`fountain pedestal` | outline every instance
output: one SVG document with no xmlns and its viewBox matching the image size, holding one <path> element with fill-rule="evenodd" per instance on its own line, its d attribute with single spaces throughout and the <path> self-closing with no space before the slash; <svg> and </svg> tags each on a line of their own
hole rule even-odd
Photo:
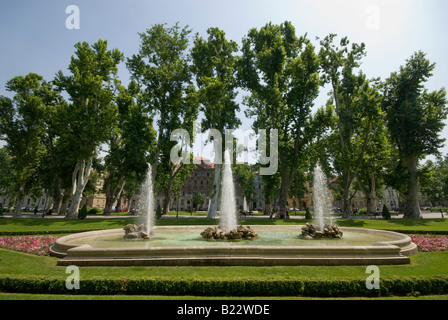
<svg viewBox="0 0 448 320">
<path fill-rule="evenodd" d="M 215 226 L 216 227 L 207 227 L 200 235 L 206 240 L 241 240 L 246 239 L 251 240 L 257 237 L 257 233 L 252 229 L 248 226 L 238 226 L 237 228 L 233 229 L 228 232 L 223 231 L 219 227 Z"/>
<path fill-rule="evenodd" d="M 123 229 L 125 232 L 124 238 L 129 239 L 150 239 L 150 237 L 146 227 L 143 223 L 138 226 L 134 224 L 127 224 Z"/>
<path fill-rule="evenodd" d="M 318 230 L 318 228 L 314 225 L 306 224 L 302 229 L 302 238 L 306 240 L 317 239 L 338 239 L 342 238 L 343 234 L 343 232 L 335 225 L 325 225 L 323 229 L 324 230 Z"/>
</svg>

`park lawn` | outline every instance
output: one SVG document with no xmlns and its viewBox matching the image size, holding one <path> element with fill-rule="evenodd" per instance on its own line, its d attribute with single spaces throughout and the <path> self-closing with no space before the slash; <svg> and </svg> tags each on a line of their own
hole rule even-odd
<svg viewBox="0 0 448 320">
<path fill-rule="evenodd" d="M 222 279 L 226 280 L 251 279 L 284 280 L 302 279 L 357 278 L 366 278 L 366 266 L 303 266 L 273 267 L 219 267 L 219 276 L 215 267 L 152 267 L 132 266 L 134 267 L 80 267 L 81 277 L 92 278 L 104 278 L 106 274 L 108 278 L 142 278 L 190 279 L 207 279 L 211 280 Z M 66 278 L 65 267 L 56 265 L 58 257 L 38 256 L 4 249 L 0 249 L 0 276 L 4 275 L 17 276 L 56 277 Z M 380 266 L 381 277 L 409 277 L 414 276 L 421 277 L 439 275 L 448 276 L 448 252 L 431 252 L 427 253 L 419 253 L 411 257 L 411 264 L 395 266 Z"/>
<path fill-rule="evenodd" d="M 246 267 L 149 267 L 134 266 L 130 267 L 80 267 L 80 279 L 124 279 L 191 280 L 211 281 L 266 280 L 314 280 L 341 279 L 366 280 L 366 266 L 330 266 Z M 0 219 L 0 234 L 5 234 L 17 232 L 48 233 L 78 232 L 82 230 L 90 230 L 120 228 L 129 223 L 135 223 L 137 219 L 93 219 L 77 220 L 55 219 L 32 219 Z M 67 276 L 65 267 L 56 265 L 59 258 L 47 256 L 38 256 L 4 249 L 0 249 L 0 277 L 27 278 L 54 278 L 64 281 Z M 379 266 L 381 279 L 396 278 L 448 276 L 448 252 L 421 252 L 411 257 L 411 264 L 395 266 Z M 415 230 L 422 232 L 447 232 L 447 220 L 438 219 L 430 220 L 373 220 L 339 220 L 338 224 L 342 226 L 406 231 Z M 170 218 L 157 220 L 156 225 L 207 225 L 218 224 L 218 219 L 196 218 L 185 218 L 179 219 Z M 299 227 L 309 221 L 303 220 L 281 220 L 248 218 L 240 220 L 241 224 L 258 225 L 268 224 L 285 225 L 295 224 Z"/>
</svg>

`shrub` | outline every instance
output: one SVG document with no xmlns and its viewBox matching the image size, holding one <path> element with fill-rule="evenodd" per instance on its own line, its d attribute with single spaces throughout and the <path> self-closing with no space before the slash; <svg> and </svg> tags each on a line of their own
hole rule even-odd
<svg viewBox="0 0 448 320">
<path fill-rule="evenodd" d="M 308 207 L 306 207 L 305 218 L 307 220 L 311 220 L 312 218 L 312 216 L 310 212 Z"/>
<path fill-rule="evenodd" d="M 83 294 L 106 295 L 121 294 L 173 295 L 178 296 L 185 295 L 208 296 L 297 296 L 320 297 L 363 297 L 384 296 L 435 295 L 448 294 L 448 277 L 443 276 L 399 278 L 395 277 L 381 279 L 379 290 L 374 289 L 370 290 L 366 288 L 365 279 L 324 279 L 302 280 L 258 280 L 254 279 L 238 280 L 214 279 L 190 280 L 178 280 L 166 278 L 155 278 L 137 279 L 122 278 L 118 279 L 98 278 L 83 279 L 80 283 L 80 289 L 74 290 L 68 290 L 65 286 L 65 279 L 53 277 L 19 276 L 6 276 L 0 278 L 0 292 L 67 294 Z"/>
<path fill-rule="evenodd" d="M 98 208 L 89 208 L 87 214 L 88 215 L 92 215 L 101 214 L 104 212 L 100 209 Z"/>
<path fill-rule="evenodd" d="M 163 213 L 160 205 L 158 205 L 156 211 L 156 218 L 159 219 L 161 218 L 162 214 Z"/>
<path fill-rule="evenodd" d="M 87 206 L 85 203 L 84 206 L 80 209 L 78 215 L 78 219 L 85 219 L 87 215 L 88 211 Z"/>
<path fill-rule="evenodd" d="M 391 219 L 391 215 L 386 205 L 384 203 L 382 211 L 382 216 L 385 220 L 389 220 Z"/>
</svg>

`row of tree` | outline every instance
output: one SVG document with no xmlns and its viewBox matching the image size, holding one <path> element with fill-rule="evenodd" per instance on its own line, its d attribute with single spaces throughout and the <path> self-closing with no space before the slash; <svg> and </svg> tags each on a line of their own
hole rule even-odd
<svg viewBox="0 0 448 320">
<path fill-rule="evenodd" d="M 275 175 L 264 176 L 266 207 L 270 209 L 275 190 L 279 190 L 279 207 L 285 211 L 287 196 L 298 196 L 303 192 L 306 175 L 319 158 L 329 174 L 338 176 L 345 216 L 350 218 L 350 194 L 356 184 L 367 195 L 371 210 L 376 206 L 377 186 L 386 183 L 399 186 L 406 199 L 403 208 L 406 217 L 420 217 L 418 201 L 418 162 L 428 154 L 437 154 L 444 140 L 439 136 L 447 116 L 445 89 L 428 92 L 423 83 L 431 77 L 435 65 L 429 62 L 421 51 L 416 53 L 400 69 L 385 80 L 369 79 L 359 68 L 365 54 L 365 44 L 350 44 L 349 40 L 332 34 L 320 40 L 320 50 L 305 35 L 298 37 L 292 23 L 286 22 L 279 25 L 269 23 L 259 29 L 252 28 L 242 40 L 241 48 L 218 28 L 209 28 L 205 39 L 196 34 L 191 48 L 189 27 L 155 25 L 140 35 L 141 42 L 139 52 L 126 59 L 118 49 L 107 49 L 107 41 L 99 40 L 96 44 L 78 43 L 68 68 L 68 74 L 59 71 L 50 83 L 34 73 L 16 77 L 7 82 L 6 87 L 15 97 L 0 97 L 0 135 L 6 143 L 1 190 L 14 196 L 16 203 L 14 215 L 20 215 L 20 201 L 27 192 L 45 189 L 53 196 L 56 211 L 63 213 L 69 203 L 67 218 L 77 217 L 80 202 L 93 168 L 105 173 L 104 189 L 107 199 L 105 213 L 110 212 L 113 203 L 123 194 L 132 195 L 139 188 L 150 162 L 157 189 L 165 194 L 164 212 L 168 210 L 170 197 L 177 197 L 185 180 L 194 169 L 193 165 L 171 163 L 170 151 L 177 142 L 169 138 L 174 129 L 183 128 L 193 135 L 194 123 L 202 112 L 202 131 L 215 129 L 222 133 L 240 127 L 238 95 L 239 90 L 246 92 L 243 102 L 247 107 L 246 115 L 253 120 L 253 129 L 277 129 L 279 170 Z M 216 166 L 209 215 L 215 217 L 219 195 L 221 164 Z M 324 85 L 330 85 L 331 91 L 327 104 L 313 113 L 314 103 Z M 131 76 L 129 86 L 123 86 L 117 75 L 117 65 L 125 61 Z M 99 161 L 98 154 L 103 144 L 107 144 L 103 161 Z"/>
</svg>

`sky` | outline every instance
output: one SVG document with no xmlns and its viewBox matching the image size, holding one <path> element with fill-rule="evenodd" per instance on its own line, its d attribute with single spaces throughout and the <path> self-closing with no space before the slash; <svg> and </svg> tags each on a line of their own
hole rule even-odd
<svg viewBox="0 0 448 320">
<path fill-rule="evenodd" d="M 192 37 L 196 32 L 205 37 L 208 27 L 218 27 L 225 31 L 227 38 L 241 44 L 241 40 L 251 28 L 259 28 L 270 22 L 278 24 L 288 20 L 295 26 L 297 35 L 307 34 L 318 45 L 317 37 L 322 38 L 333 32 L 340 37 L 347 36 L 351 42 L 366 43 L 367 56 L 363 59 L 361 68 L 368 78 L 380 77 L 384 79 L 399 69 L 414 52 L 421 50 L 426 52 L 429 60 L 436 63 L 434 74 L 426 86 L 430 91 L 448 86 L 448 38 L 445 33 L 448 28 L 448 1 L 444 0 L 231 0 L 88 0 L 84 1 L 66 0 L 0 0 L 0 95 L 12 96 L 5 88 L 6 82 L 15 76 L 36 72 L 49 82 L 59 70 L 66 73 L 76 42 L 83 41 L 93 43 L 100 39 L 107 40 L 110 48 L 118 48 L 127 58 L 137 53 L 140 45 L 139 35 L 154 24 L 165 23 L 170 27 L 179 21 L 180 27 L 189 26 L 192 30 Z M 66 9 L 74 4 L 79 10 L 79 28 L 68 28 L 73 22 L 73 11 Z M 240 117 L 243 121 L 242 130 L 249 130 L 253 120 L 245 118 L 244 112 L 245 106 L 241 105 Z M 130 77 L 123 62 L 119 68 L 119 77 L 124 84 L 128 83 Z M 322 88 L 320 96 L 316 101 L 316 108 L 324 105 L 327 98 L 328 88 Z M 210 151 L 196 150 L 196 154 L 210 158 Z M 443 154 L 448 154 L 448 145 L 440 150 Z M 448 125 L 441 135 L 448 138 Z"/>
</svg>

